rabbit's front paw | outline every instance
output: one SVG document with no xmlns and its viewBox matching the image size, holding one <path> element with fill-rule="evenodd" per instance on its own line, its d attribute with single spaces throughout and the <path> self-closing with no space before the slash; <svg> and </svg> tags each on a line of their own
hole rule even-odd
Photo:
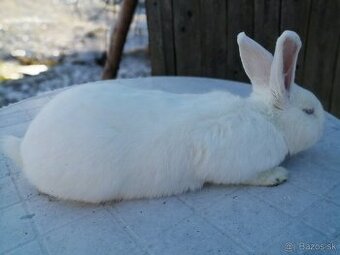
<svg viewBox="0 0 340 255">
<path fill-rule="evenodd" d="M 245 184 L 263 186 L 276 186 L 284 182 L 288 179 L 288 170 L 282 167 L 275 167 L 275 168 L 259 173 L 255 178 L 245 183 Z"/>
</svg>

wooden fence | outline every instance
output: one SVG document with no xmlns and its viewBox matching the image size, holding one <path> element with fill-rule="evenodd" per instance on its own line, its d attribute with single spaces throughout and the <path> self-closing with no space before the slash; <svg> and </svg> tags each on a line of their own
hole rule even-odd
<svg viewBox="0 0 340 255">
<path fill-rule="evenodd" d="M 146 0 L 152 68 L 153 75 L 179 75 L 202 76 L 248 81 L 240 61 L 236 37 L 239 32 L 244 31 L 262 45 L 272 52 L 277 38 L 285 29 L 294 30 L 300 35 L 303 45 L 299 58 L 297 67 L 296 82 L 314 92 L 327 110 L 340 117 L 340 53 L 339 49 L 340 27 L 340 0 Z"/>
</svg>

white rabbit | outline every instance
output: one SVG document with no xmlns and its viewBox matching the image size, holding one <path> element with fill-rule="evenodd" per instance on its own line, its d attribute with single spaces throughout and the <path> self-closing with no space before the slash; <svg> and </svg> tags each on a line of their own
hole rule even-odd
<svg viewBox="0 0 340 255">
<path fill-rule="evenodd" d="M 177 94 L 159 91 L 144 90 L 102 82 L 77 86 L 59 94 L 44 107 L 30 125 L 23 139 L 9 136 L 3 139 L 2 145 L 7 155 L 20 164 L 28 180 L 42 192 L 59 198 L 90 202 L 97 202 L 109 200 L 155 197 L 170 195 L 201 188 L 204 183 L 232 184 L 275 185 L 287 180 L 287 170 L 279 166 L 288 154 L 294 154 L 312 146 L 321 136 L 324 118 L 321 104 L 312 93 L 294 84 L 294 76 L 297 57 L 301 44 L 298 34 L 286 30 L 277 41 L 274 57 L 258 44 L 243 33 L 238 34 L 238 42 L 243 66 L 253 85 L 253 92 L 248 98 L 241 98 L 226 92 L 212 92 L 204 94 Z"/>
</svg>

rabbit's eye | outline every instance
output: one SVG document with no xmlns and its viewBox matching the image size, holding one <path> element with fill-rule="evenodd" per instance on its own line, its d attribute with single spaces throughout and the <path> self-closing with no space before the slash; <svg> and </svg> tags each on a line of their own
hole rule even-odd
<svg viewBox="0 0 340 255">
<path fill-rule="evenodd" d="M 312 108 L 304 108 L 303 111 L 304 112 L 309 115 L 315 114 L 314 113 L 314 109 Z"/>
</svg>

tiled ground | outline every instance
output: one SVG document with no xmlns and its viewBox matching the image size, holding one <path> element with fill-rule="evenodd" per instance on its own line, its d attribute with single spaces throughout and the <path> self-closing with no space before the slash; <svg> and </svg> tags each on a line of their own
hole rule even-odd
<svg viewBox="0 0 340 255">
<path fill-rule="evenodd" d="M 340 121 L 328 114 L 325 135 L 317 145 L 284 163 L 290 171 L 289 182 L 276 187 L 207 186 L 201 191 L 160 199 L 128 201 L 95 205 L 59 201 L 38 193 L 25 179 L 20 170 L 1 154 L 0 159 L 0 254 L 183 254 L 340 254 Z M 23 136 L 31 120 L 38 112 L 40 108 L 54 96 L 55 92 L 15 104 L 0 110 L 0 135 L 11 134 Z M 198 93 L 208 90 L 212 87 L 228 87 L 220 80 L 185 80 L 186 86 Z M 171 80 L 171 90 L 175 93 L 183 89 L 181 80 Z M 160 81 L 143 79 L 151 88 Z M 233 84 L 233 89 L 239 85 Z"/>
</svg>

